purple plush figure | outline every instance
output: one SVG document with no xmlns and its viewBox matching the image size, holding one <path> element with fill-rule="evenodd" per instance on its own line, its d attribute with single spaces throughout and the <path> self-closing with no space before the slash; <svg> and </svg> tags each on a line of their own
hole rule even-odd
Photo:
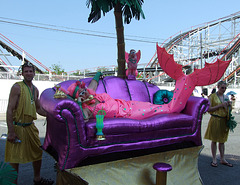
<svg viewBox="0 0 240 185">
<path fill-rule="evenodd" d="M 137 66 L 141 56 L 141 54 L 140 49 L 136 54 L 136 52 L 133 48 L 132 50 L 131 48 L 130 53 L 125 52 L 125 57 L 127 64 L 128 69 L 126 71 L 126 75 L 128 79 L 132 79 L 135 80 L 137 75 L 138 75 Z"/>
</svg>

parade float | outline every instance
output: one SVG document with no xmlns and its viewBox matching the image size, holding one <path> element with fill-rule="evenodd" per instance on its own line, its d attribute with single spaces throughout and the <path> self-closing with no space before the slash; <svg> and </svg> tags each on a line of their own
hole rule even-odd
<svg viewBox="0 0 240 185">
<path fill-rule="evenodd" d="M 56 87 L 47 89 L 41 94 L 40 101 L 47 114 L 47 127 L 46 136 L 42 148 L 55 158 L 59 169 L 58 174 L 58 182 L 63 184 L 66 173 L 72 175 L 69 182 L 76 178 L 81 180 L 82 184 L 155 184 L 155 171 L 152 166 L 159 162 L 167 163 L 171 165 L 172 171 L 168 173 L 168 184 L 201 184 L 197 167 L 199 153 L 202 147 L 201 130 L 201 123 L 203 114 L 208 110 L 209 104 L 208 100 L 204 98 L 190 96 L 196 86 L 201 86 L 216 83 L 222 76 L 230 62 L 218 60 L 211 64 L 206 64 L 204 68 L 196 70 L 191 74 L 187 75 L 182 72 L 182 66 L 174 62 L 173 56 L 167 53 L 164 48 L 157 47 L 158 60 L 162 69 L 171 77 L 176 80 L 175 88 L 171 100 L 165 104 L 159 105 L 159 113 L 147 118 L 132 119 L 126 118 L 103 118 L 103 126 L 100 131 L 102 136 L 99 140 L 99 131 L 96 125 L 96 119 L 91 119 L 86 122 L 81 109 L 77 102 L 63 96 L 56 97 Z M 157 94 L 161 89 L 154 85 L 143 81 L 119 78 L 110 76 L 100 79 L 96 93 L 106 93 L 115 99 L 129 100 L 154 103 Z M 72 84 L 76 82 L 75 80 L 61 82 L 58 86 L 57 93 L 60 93 L 59 87 L 66 89 Z M 81 79 L 88 86 L 92 78 Z M 144 110 L 138 110 L 143 112 L 144 117 Z"/>
</svg>

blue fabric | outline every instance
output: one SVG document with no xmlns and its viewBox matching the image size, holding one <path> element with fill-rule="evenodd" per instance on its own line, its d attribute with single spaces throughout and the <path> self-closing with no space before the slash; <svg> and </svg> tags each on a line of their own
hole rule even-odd
<svg viewBox="0 0 240 185">
<path fill-rule="evenodd" d="M 22 127 L 27 126 L 28 126 L 32 124 L 32 122 L 30 123 L 21 123 L 13 121 L 13 124 L 19 126 L 24 126 Z"/>
<path fill-rule="evenodd" d="M 173 95 L 173 92 L 166 90 L 158 90 L 154 95 L 153 99 L 153 103 L 156 104 L 160 104 L 160 105 L 164 104 L 168 104 L 172 99 Z"/>
</svg>

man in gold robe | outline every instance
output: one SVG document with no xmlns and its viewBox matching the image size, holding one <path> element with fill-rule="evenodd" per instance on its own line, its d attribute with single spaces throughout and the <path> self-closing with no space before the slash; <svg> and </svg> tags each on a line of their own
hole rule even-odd
<svg viewBox="0 0 240 185">
<path fill-rule="evenodd" d="M 50 185 L 54 183 L 52 180 L 45 179 L 40 177 L 40 172 L 42 161 L 42 151 L 40 147 L 41 145 L 39 137 L 39 132 L 33 121 L 37 119 L 37 115 L 36 112 L 42 116 L 46 116 L 46 112 L 41 108 L 40 103 L 38 98 L 39 94 L 38 88 L 31 83 L 35 75 L 35 69 L 32 64 L 27 62 L 21 66 L 22 75 L 25 80 L 18 82 L 13 85 L 10 92 L 6 118 L 7 122 L 8 130 L 8 135 L 5 150 L 5 162 L 9 162 L 12 167 L 18 172 L 19 168 L 19 164 L 27 163 L 31 161 L 33 166 L 34 172 L 34 178 L 33 180 L 35 185 Z M 17 185 L 17 178 L 15 182 Z"/>
</svg>

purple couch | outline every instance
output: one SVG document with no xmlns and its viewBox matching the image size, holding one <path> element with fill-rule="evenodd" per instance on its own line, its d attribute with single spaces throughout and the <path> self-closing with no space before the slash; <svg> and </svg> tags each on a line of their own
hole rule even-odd
<svg viewBox="0 0 240 185">
<path fill-rule="evenodd" d="M 48 88 L 41 94 L 40 101 L 42 106 L 47 112 L 47 127 L 46 136 L 42 148 L 53 156 L 58 163 L 60 169 L 67 169 L 79 166 L 86 158 L 106 154 L 127 151 L 135 151 L 143 149 L 148 149 L 186 142 L 191 142 L 195 146 L 202 145 L 201 134 L 201 122 L 203 113 L 207 111 L 209 104 L 207 99 L 196 97 L 190 97 L 187 102 L 186 106 L 181 113 L 163 114 L 142 120 L 135 120 L 124 118 L 118 118 L 104 119 L 104 125 L 103 132 L 107 140 L 100 141 L 96 140 L 96 120 L 92 119 L 85 123 L 83 117 L 81 110 L 77 103 L 69 99 L 53 99 L 55 88 Z M 156 86 L 143 81 L 127 80 L 115 77 L 106 77 L 100 81 L 96 93 L 101 93 L 106 92 L 115 99 L 120 99 L 153 102 L 153 94 L 160 89 Z M 61 87 L 65 89 L 76 80 L 71 80 L 60 83 Z M 87 78 L 82 80 L 88 85 L 92 79 Z"/>
</svg>

